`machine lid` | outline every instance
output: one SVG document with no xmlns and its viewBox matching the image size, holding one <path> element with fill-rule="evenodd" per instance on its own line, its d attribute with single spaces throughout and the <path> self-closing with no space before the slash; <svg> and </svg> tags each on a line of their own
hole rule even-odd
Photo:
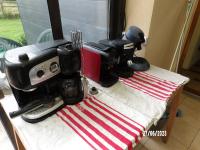
<svg viewBox="0 0 200 150">
<path fill-rule="evenodd" d="M 44 55 L 50 51 L 52 51 L 52 48 L 58 47 L 58 45 L 61 45 L 67 43 L 67 41 L 65 40 L 59 40 L 55 41 L 51 41 L 39 44 L 31 45 L 17 48 L 13 49 L 7 51 L 4 56 L 5 60 L 11 63 L 18 64 L 20 64 L 26 61 L 32 60 L 37 57 L 43 55 Z"/>
</svg>

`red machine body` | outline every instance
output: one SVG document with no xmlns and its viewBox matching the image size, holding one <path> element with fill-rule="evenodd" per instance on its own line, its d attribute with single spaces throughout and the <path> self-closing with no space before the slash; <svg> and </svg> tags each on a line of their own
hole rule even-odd
<svg viewBox="0 0 200 150">
<path fill-rule="evenodd" d="M 87 77 L 97 82 L 100 82 L 101 66 L 101 55 L 97 52 L 93 51 L 90 47 L 84 46 L 81 52 L 82 60 L 82 67 L 81 69 L 83 74 Z"/>
<path fill-rule="evenodd" d="M 82 65 L 81 69 L 83 74 L 90 79 L 100 84 L 104 87 L 109 87 L 116 83 L 118 81 L 118 77 L 115 73 L 114 75 L 114 61 L 116 60 L 112 59 L 116 57 L 110 57 L 109 52 L 113 50 L 103 45 L 94 43 L 87 43 L 85 44 L 84 44 L 82 49 L 81 52 Z"/>
</svg>

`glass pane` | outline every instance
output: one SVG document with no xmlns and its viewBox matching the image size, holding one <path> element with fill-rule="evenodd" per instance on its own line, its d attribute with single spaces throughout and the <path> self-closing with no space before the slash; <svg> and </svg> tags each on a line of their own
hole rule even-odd
<svg viewBox="0 0 200 150">
<path fill-rule="evenodd" d="M 62 20 L 62 24 L 64 35 L 68 40 L 69 38 L 69 34 L 71 30 L 77 29 L 82 31 L 83 33 L 83 40 L 86 41 L 96 41 L 107 38 L 107 30 L 108 22 L 107 24 L 108 18 L 108 0 L 59 0 L 60 6 L 61 16 Z"/>
<path fill-rule="evenodd" d="M 83 37 L 84 41 L 96 41 L 107 38 L 108 27 L 108 0 L 59 0 L 61 14 L 62 26 L 65 38 L 69 40 L 69 35 L 71 30 L 77 29 L 83 31 Z M 17 0 L 18 5 L 26 37 L 28 44 L 33 44 L 39 42 L 44 42 L 53 39 L 52 34 L 47 4 L 47 0 Z"/>
<path fill-rule="evenodd" d="M 50 22 L 48 9 L 47 4 L 47 0 L 17 0 L 18 5 L 22 22 L 23 24 L 26 37 L 28 44 L 40 43 L 43 42 L 48 41 L 53 39 L 52 36 L 51 27 Z"/>
<path fill-rule="evenodd" d="M 13 42 L 16 42 L 20 44 L 25 44 L 25 40 L 23 28 L 19 15 L 19 13 L 16 0 L 5 0 L 7 1 L 0 0 L 0 37 L 2 42 L 4 40 L 1 38 L 5 38 L 3 39 L 9 41 L 13 40 Z"/>
<path fill-rule="evenodd" d="M 22 23 L 20 17 L 16 0 L 0 0 L 0 71 L 3 72 L 4 72 L 4 59 L 3 57 L 6 51 L 14 48 L 22 46 L 27 44 L 24 32 Z"/>
</svg>

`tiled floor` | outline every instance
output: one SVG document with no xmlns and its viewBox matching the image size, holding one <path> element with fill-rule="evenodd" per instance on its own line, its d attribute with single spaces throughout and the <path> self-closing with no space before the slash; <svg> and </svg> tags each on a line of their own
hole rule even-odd
<svg viewBox="0 0 200 150">
<path fill-rule="evenodd" d="M 182 100 L 182 104 L 181 102 L 180 108 L 182 111 L 182 117 L 176 119 L 175 124 L 173 128 L 171 136 L 167 144 L 163 143 L 159 137 L 144 137 L 144 138 L 141 142 L 141 144 L 137 145 L 136 150 L 200 150 L 200 97 L 197 97 L 183 93 L 181 98 Z M 0 150 L 13 150 L 12 146 L 5 132 L 1 123 L 0 124 Z"/>
<path fill-rule="evenodd" d="M 200 150 L 200 97 L 193 96 L 186 93 L 183 93 L 181 99 L 182 100 L 181 104 L 179 108 L 181 109 L 182 113 L 182 117 L 178 118 L 176 118 L 172 133 L 169 140 L 167 144 L 163 143 L 159 137 L 145 137 L 142 141 L 135 149 L 138 150 Z"/>
</svg>

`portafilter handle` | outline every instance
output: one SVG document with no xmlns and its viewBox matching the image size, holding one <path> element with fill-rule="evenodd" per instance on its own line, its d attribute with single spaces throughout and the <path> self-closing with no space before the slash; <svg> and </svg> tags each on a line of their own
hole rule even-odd
<svg viewBox="0 0 200 150">
<path fill-rule="evenodd" d="M 11 118 L 14 118 L 19 116 L 23 114 L 38 108 L 43 106 L 43 103 L 42 105 L 41 100 L 38 100 L 34 101 L 28 104 L 22 108 L 16 111 L 10 112 L 9 115 Z"/>
</svg>

